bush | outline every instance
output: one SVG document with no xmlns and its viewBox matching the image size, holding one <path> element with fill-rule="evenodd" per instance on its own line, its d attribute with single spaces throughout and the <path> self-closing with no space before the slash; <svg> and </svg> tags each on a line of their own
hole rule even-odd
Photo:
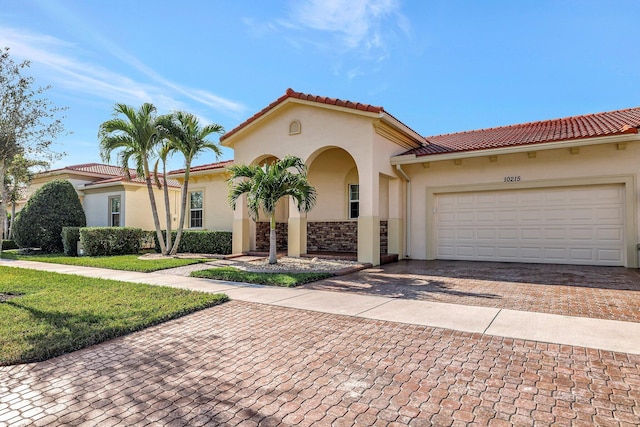
<svg viewBox="0 0 640 427">
<path fill-rule="evenodd" d="M 2 250 L 7 250 L 18 249 L 18 247 L 14 241 L 15 240 L 2 240 Z"/>
<path fill-rule="evenodd" d="M 62 232 L 62 238 L 63 244 L 64 254 L 68 256 L 77 256 L 77 245 L 80 239 L 80 227 L 63 227 Z"/>
<path fill-rule="evenodd" d="M 142 234 L 141 243 L 141 249 L 155 249 L 156 247 L 156 233 L 155 231 L 143 230 Z"/>
<path fill-rule="evenodd" d="M 46 253 L 63 252 L 62 228 L 66 226 L 77 227 L 86 227 L 86 217 L 78 196 L 72 184 L 66 180 L 55 180 L 46 184 L 36 191 L 30 198 L 23 209 L 16 215 L 13 233 L 16 244 L 21 248 L 41 248 L 42 252 Z"/>
<path fill-rule="evenodd" d="M 80 234 L 80 241 L 82 244 L 86 255 L 93 256 L 106 256 L 117 255 L 136 254 L 140 251 L 143 232 L 140 228 L 122 227 L 84 227 L 79 230 Z"/>
<path fill-rule="evenodd" d="M 184 230 L 182 235 L 179 247 L 177 252 L 184 253 L 219 254 L 222 255 L 230 254 L 232 250 L 232 233 L 225 231 L 188 231 Z M 161 252 L 157 238 L 155 237 L 155 248 L 157 252 Z M 172 230 L 172 242 L 174 242 L 177 232 Z M 163 236 L 166 236 L 166 231 L 163 231 Z"/>
</svg>

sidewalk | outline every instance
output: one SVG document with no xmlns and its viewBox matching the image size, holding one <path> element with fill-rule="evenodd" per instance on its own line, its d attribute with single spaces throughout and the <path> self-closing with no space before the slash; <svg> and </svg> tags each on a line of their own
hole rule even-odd
<svg viewBox="0 0 640 427">
<path fill-rule="evenodd" d="M 640 354 L 640 323 L 565 316 L 533 312 L 422 301 L 304 289 L 272 287 L 169 275 L 160 273 L 141 273 L 27 261 L 1 259 L 0 266 L 16 267 L 99 278 L 159 285 L 215 293 L 224 293 L 236 300 L 371 319 L 435 327 L 503 337 L 586 347 L 625 353 Z"/>
</svg>

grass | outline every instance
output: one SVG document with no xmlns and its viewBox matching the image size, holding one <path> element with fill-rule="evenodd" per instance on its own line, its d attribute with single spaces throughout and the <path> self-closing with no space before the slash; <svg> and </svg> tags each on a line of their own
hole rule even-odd
<svg viewBox="0 0 640 427">
<path fill-rule="evenodd" d="M 250 272 L 231 267 L 223 267 L 205 270 L 195 271 L 191 273 L 191 277 L 196 277 L 249 283 L 274 286 L 293 287 L 303 284 L 325 279 L 332 276 L 330 273 L 274 273 Z"/>
<path fill-rule="evenodd" d="M 61 264 L 103 268 L 119 270 L 142 272 L 150 272 L 204 262 L 207 260 L 203 259 L 152 259 L 144 260 L 138 259 L 139 255 L 129 255 L 107 256 L 90 257 L 86 256 L 80 257 L 73 257 L 62 254 L 45 254 L 23 255 L 19 254 L 15 251 L 4 251 L 2 257 L 9 259 L 13 259 Z"/>
<path fill-rule="evenodd" d="M 9 267 L 0 267 L 0 365 L 5 365 L 41 361 L 123 335 L 227 301 L 228 297 L 222 294 L 210 294 L 158 286 L 90 278 Z"/>
</svg>

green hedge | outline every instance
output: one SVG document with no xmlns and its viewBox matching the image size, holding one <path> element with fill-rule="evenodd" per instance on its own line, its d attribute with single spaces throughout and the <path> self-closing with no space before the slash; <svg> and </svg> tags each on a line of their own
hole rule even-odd
<svg viewBox="0 0 640 427">
<path fill-rule="evenodd" d="M 80 240 L 80 227 L 63 227 L 61 237 L 62 235 L 63 248 L 64 254 L 68 256 L 77 256 L 77 245 Z"/>
<path fill-rule="evenodd" d="M 17 245 L 21 248 L 41 248 L 42 253 L 55 253 L 63 251 L 62 228 L 71 226 L 82 227 L 86 226 L 86 217 L 74 186 L 69 180 L 54 180 L 47 183 L 40 188 L 31 196 L 22 210 L 16 216 L 13 226 L 13 236 Z"/>
<path fill-rule="evenodd" d="M 139 228 L 123 227 L 85 227 L 80 229 L 80 241 L 82 244 L 86 255 L 93 256 L 106 256 L 115 255 L 136 254 L 140 252 L 143 231 Z"/>
<path fill-rule="evenodd" d="M 217 254 L 222 255 L 231 254 L 232 248 L 232 233 L 225 231 L 189 231 L 185 230 L 182 235 L 178 251 L 180 253 L 188 253 Z M 155 237 L 155 248 L 158 253 L 160 249 L 157 237 Z M 174 242 L 177 232 L 172 230 L 172 242 Z M 163 236 L 166 236 L 166 231 L 163 231 Z"/>
<path fill-rule="evenodd" d="M 2 250 L 7 250 L 18 249 L 18 247 L 14 240 L 2 240 Z"/>
</svg>

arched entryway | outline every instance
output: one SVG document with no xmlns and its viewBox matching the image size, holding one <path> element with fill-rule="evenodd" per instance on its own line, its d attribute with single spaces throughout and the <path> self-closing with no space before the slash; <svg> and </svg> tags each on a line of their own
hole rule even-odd
<svg viewBox="0 0 640 427">
<path fill-rule="evenodd" d="M 342 148 L 334 147 L 324 147 L 317 151 L 307 160 L 309 181 L 316 189 L 318 194 L 316 207 L 307 214 L 307 253 L 342 253 L 356 256 L 358 249 L 359 188 L 359 177 L 357 165 L 352 156 Z"/>
</svg>

